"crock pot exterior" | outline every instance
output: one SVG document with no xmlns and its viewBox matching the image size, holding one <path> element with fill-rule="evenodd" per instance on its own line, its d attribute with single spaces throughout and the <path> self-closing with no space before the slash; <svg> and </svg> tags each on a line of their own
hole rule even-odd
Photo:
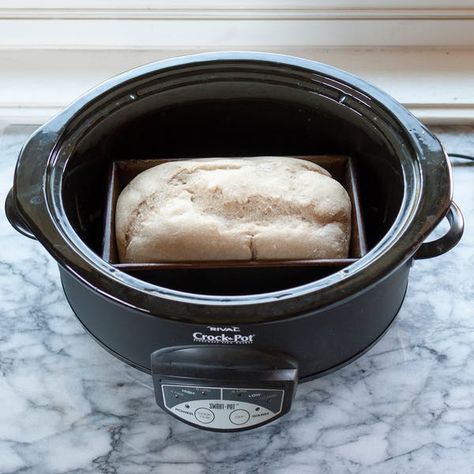
<svg viewBox="0 0 474 474">
<path fill-rule="evenodd" d="M 67 271 L 60 268 L 62 284 L 68 301 L 83 326 L 101 345 L 115 356 L 132 366 L 146 372 L 151 372 L 150 354 L 157 350 L 172 346 L 209 345 L 258 349 L 265 351 L 281 351 L 298 361 L 298 376 L 300 381 L 306 381 L 323 375 L 345 365 L 363 354 L 386 332 L 399 310 L 406 292 L 410 262 L 405 262 L 395 271 L 372 287 L 356 294 L 340 304 L 300 314 L 294 317 L 252 324 L 234 323 L 230 325 L 223 324 L 189 323 L 148 315 L 115 302 L 90 289 Z"/>
<path fill-rule="evenodd" d="M 348 363 L 366 351 L 384 334 L 397 314 L 405 296 L 409 270 L 414 258 L 427 258 L 444 253 L 459 241 L 463 230 L 462 214 L 452 200 L 450 165 L 439 141 L 404 108 L 378 89 L 347 73 L 319 63 L 291 57 L 259 53 L 215 53 L 167 60 L 141 67 L 110 80 L 85 95 L 37 131 L 25 145 L 18 160 L 13 187 L 6 199 L 6 216 L 20 233 L 39 240 L 57 261 L 65 294 L 76 315 L 88 332 L 104 347 L 121 360 L 152 375 L 158 405 L 183 422 L 211 431 L 238 431 L 255 428 L 280 417 L 290 409 L 297 382 L 318 377 Z M 397 203 L 398 213 L 386 221 L 388 229 L 368 253 L 353 264 L 326 277 L 298 286 L 285 281 L 282 289 L 268 293 L 227 296 L 188 293 L 146 282 L 123 272 L 101 258 L 79 233 L 68 217 L 66 201 L 68 167 L 80 145 L 80 140 L 109 119 L 117 129 L 113 114 L 154 94 L 158 104 L 172 90 L 171 100 L 181 101 L 179 93 L 186 84 L 205 84 L 219 100 L 230 99 L 235 94 L 254 99 L 266 94 L 265 85 L 282 90 L 317 99 L 349 117 L 354 117 L 379 136 L 398 163 L 384 175 L 397 180 L 398 190 L 389 186 L 388 198 Z M 450 229 L 443 237 L 433 242 L 422 242 L 444 216 L 448 217 Z M 87 182 L 79 181 L 82 186 L 87 193 Z"/>
<path fill-rule="evenodd" d="M 131 309 L 173 320 L 206 323 L 240 323 L 273 321 L 344 304 L 352 298 L 378 284 L 407 263 L 419 248 L 425 238 L 446 214 L 451 205 L 452 189 L 449 163 L 439 141 L 401 105 L 381 91 L 358 78 L 337 69 L 315 62 L 291 57 L 262 53 L 231 53 L 206 54 L 163 61 L 141 67 L 111 79 L 82 97 L 36 132 L 24 147 L 18 160 L 10 202 L 21 222 L 17 227 L 37 238 L 58 262 L 63 269 L 90 290 Z M 366 256 L 342 271 L 305 285 L 271 293 L 241 296 L 218 296 L 191 294 L 152 285 L 119 271 L 103 260 L 82 241 L 68 221 L 62 202 L 62 174 L 77 138 L 113 111 L 132 101 L 137 101 L 148 87 L 166 84 L 170 88 L 190 77 L 200 81 L 219 80 L 219 74 L 227 74 L 230 67 L 233 77 L 239 75 L 239 70 L 255 75 L 258 81 L 287 81 L 294 87 L 310 91 L 312 87 L 360 115 L 381 131 L 397 152 L 403 172 L 404 194 L 399 213 L 390 230 Z"/>
</svg>

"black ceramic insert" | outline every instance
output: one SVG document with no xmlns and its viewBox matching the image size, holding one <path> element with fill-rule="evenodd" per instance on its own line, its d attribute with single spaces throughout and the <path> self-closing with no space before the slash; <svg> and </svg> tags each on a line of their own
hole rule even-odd
<svg viewBox="0 0 474 474">
<path fill-rule="evenodd" d="M 27 227 L 66 268 L 82 282 L 119 301 L 126 294 L 127 304 L 147 312 L 175 319 L 182 319 L 182 301 L 187 303 L 186 320 L 262 320 L 280 318 L 337 303 L 374 284 L 412 256 L 450 207 L 452 193 L 449 164 L 438 140 L 407 111 L 384 93 L 354 76 L 327 66 L 302 59 L 256 53 L 219 53 L 181 58 L 144 66 L 113 79 L 84 96 L 38 131 L 24 147 L 18 163 L 12 202 Z M 104 180 L 110 163 L 114 160 L 148 157 L 152 153 L 165 156 L 227 156 L 273 154 L 301 155 L 319 153 L 351 154 L 359 169 L 368 244 L 372 249 L 366 256 L 343 271 L 304 285 L 276 292 L 232 297 L 222 306 L 223 299 L 209 295 L 189 294 L 145 283 L 115 269 L 100 258 L 102 211 L 99 204 L 105 199 Z"/>
</svg>

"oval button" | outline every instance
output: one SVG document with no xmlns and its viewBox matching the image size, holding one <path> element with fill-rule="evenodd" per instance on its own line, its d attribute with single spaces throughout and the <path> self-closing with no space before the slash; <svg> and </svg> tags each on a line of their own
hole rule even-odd
<svg viewBox="0 0 474 474">
<path fill-rule="evenodd" d="M 196 409 L 194 413 L 195 418 L 202 423 L 206 424 L 210 423 L 214 420 L 215 416 L 213 412 L 210 410 L 206 408 L 201 407 L 201 408 Z"/>
<path fill-rule="evenodd" d="M 237 409 L 232 412 L 229 416 L 230 421 L 234 424 L 236 425 L 240 425 L 244 424 L 249 420 L 250 416 L 249 412 L 246 410 L 241 409 Z"/>
</svg>

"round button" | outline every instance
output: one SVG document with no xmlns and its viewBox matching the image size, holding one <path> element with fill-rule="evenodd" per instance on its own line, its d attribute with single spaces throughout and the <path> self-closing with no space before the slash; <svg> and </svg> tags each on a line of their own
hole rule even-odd
<svg viewBox="0 0 474 474">
<path fill-rule="evenodd" d="M 234 424 L 236 425 L 240 425 L 244 424 L 249 420 L 250 416 L 249 412 L 246 410 L 241 409 L 237 409 L 232 412 L 229 416 L 230 421 Z"/>
<path fill-rule="evenodd" d="M 210 410 L 206 408 L 201 407 L 201 408 L 196 409 L 194 413 L 195 418 L 202 423 L 203 423 L 207 424 L 212 422 L 213 421 L 215 417 L 214 413 Z"/>
</svg>

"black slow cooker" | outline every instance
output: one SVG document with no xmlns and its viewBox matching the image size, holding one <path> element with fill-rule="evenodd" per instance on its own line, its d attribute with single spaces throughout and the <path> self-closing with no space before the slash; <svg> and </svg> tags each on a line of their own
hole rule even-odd
<svg viewBox="0 0 474 474">
<path fill-rule="evenodd" d="M 111 353 L 128 364 L 153 375 L 157 403 L 173 416 L 196 427 L 218 431 L 234 431 L 254 428 L 275 419 L 289 410 L 297 383 L 319 377 L 354 360 L 370 348 L 387 330 L 400 308 L 406 292 L 409 269 L 414 260 L 438 256 L 456 245 L 463 232 L 462 214 L 452 200 L 451 167 L 440 143 L 417 119 L 385 93 L 353 75 L 313 61 L 271 54 L 230 52 L 183 57 L 150 64 L 115 77 L 86 94 L 39 129 L 24 146 L 19 157 L 13 185 L 6 202 L 7 217 L 18 231 L 39 241 L 58 262 L 64 292 L 77 317 L 92 336 Z M 125 273 L 101 258 L 100 250 L 108 165 L 114 160 L 185 157 L 282 155 L 309 155 L 319 153 L 348 154 L 357 162 L 369 252 L 350 266 L 325 276 L 310 268 L 243 270 L 237 275 L 227 268 L 214 269 L 213 275 L 183 271 L 175 278 L 165 271 L 150 282 L 139 274 Z M 437 241 L 422 243 L 445 215 L 451 224 L 448 232 Z"/>
</svg>

